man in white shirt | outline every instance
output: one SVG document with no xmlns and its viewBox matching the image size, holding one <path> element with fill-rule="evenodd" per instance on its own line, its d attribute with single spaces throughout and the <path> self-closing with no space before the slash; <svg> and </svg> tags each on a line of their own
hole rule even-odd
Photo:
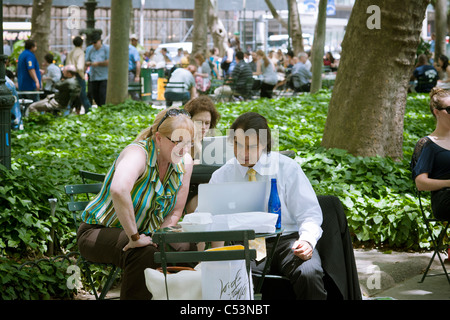
<svg viewBox="0 0 450 320">
<path fill-rule="evenodd" d="M 248 168 L 256 170 L 256 181 L 267 181 L 267 200 L 269 193 L 271 178 L 277 178 L 277 187 L 281 204 L 281 225 L 284 230 L 284 234 L 278 243 L 270 269 L 270 273 L 284 275 L 290 279 L 297 299 L 326 299 L 327 295 L 323 281 L 324 273 L 321 264 L 320 257 L 315 247 L 322 234 L 322 212 L 313 188 L 298 163 L 292 159 L 275 152 L 271 152 L 271 139 L 270 130 L 264 117 L 255 112 L 248 112 L 238 117 L 232 125 L 229 136 L 233 140 L 235 157 L 231 159 L 223 166 L 214 172 L 209 183 L 216 183 L 249 181 Z M 265 259 L 252 265 L 252 272 L 257 275 L 264 269 Z M 273 245 L 273 239 L 267 238 L 267 252 Z"/>
</svg>

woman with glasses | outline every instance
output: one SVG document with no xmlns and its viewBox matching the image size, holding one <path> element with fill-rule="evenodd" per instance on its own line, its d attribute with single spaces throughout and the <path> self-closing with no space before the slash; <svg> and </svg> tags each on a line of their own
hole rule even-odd
<svg viewBox="0 0 450 320">
<path fill-rule="evenodd" d="M 194 99 L 191 99 L 183 108 L 190 113 L 192 117 L 192 121 L 194 122 L 194 142 L 190 152 L 195 165 L 200 164 L 203 159 L 202 154 L 202 142 L 205 136 L 215 136 L 215 132 L 213 132 L 220 117 L 220 114 L 217 110 L 214 103 L 209 96 L 202 95 Z M 186 213 L 192 213 L 197 208 L 198 198 L 198 183 L 191 183 L 187 200 L 186 208 L 185 209 Z"/>
<path fill-rule="evenodd" d="M 436 128 L 432 133 L 418 141 L 416 145 L 411 163 L 412 171 L 412 176 L 419 191 L 431 191 L 431 201 L 433 214 L 437 219 L 450 220 L 450 90 L 446 90 L 434 87 L 430 93 L 430 110 L 436 120 Z"/>
<path fill-rule="evenodd" d="M 88 260 L 93 262 L 114 264 L 123 269 L 120 299 L 151 299 L 151 295 L 145 284 L 144 269 L 157 267 L 153 257 L 158 248 L 152 241 L 151 235 L 158 229 L 176 225 L 182 214 L 188 193 L 193 161 L 188 153 L 191 147 L 194 128 L 193 123 L 188 112 L 175 108 L 162 110 L 157 116 L 153 124 L 139 134 L 135 141 L 123 149 L 107 173 L 101 191 L 87 206 L 82 215 L 83 221 L 78 230 L 77 236 L 80 253 Z M 177 250 L 186 250 L 189 245 L 175 248 Z"/>
</svg>

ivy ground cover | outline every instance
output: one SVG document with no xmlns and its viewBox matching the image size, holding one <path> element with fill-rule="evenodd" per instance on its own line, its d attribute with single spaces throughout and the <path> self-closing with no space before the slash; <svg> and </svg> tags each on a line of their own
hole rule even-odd
<svg viewBox="0 0 450 320">
<path fill-rule="evenodd" d="M 267 118 L 278 143 L 278 150 L 296 150 L 296 159 L 310 180 L 317 194 L 337 195 L 344 205 L 354 242 L 417 250 L 429 246 L 410 178 L 409 162 L 415 142 L 434 129 L 434 121 L 428 111 L 428 97 L 424 95 L 410 95 L 407 101 L 404 132 L 403 161 L 395 162 L 389 158 L 373 157 L 355 157 L 340 149 L 324 149 L 320 145 L 327 114 L 328 104 L 331 94 L 328 90 L 317 94 L 271 100 L 264 99 L 238 103 L 226 103 L 216 105 L 222 116 L 217 127 L 225 133 L 235 118 L 242 113 L 248 111 L 258 112 Z M 12 133 L 12 170 L 0 170 L 0 256 L 16 258 L 44 254 L 47 250 L 50 229 L 54 229 L 59 247 L 70 251 L 75 245 L 75 234 L 66 205 L 68 200 L 64 194 L 64 184 L 82 183 L 77 173 L 80 169 L 104 173 L 123 147 L 130 143 L 140 131 L 150 125 L 159 110 L 144 103 L 128 101 L 118 106 L 109 105 L 93 110 L 89 115 L 60 117 L 45 115 L 29 118 L 24 131 Z M 58 206 L 54 217 L 50 216 L 49 198 L 57 198 Z"/>
</svg>

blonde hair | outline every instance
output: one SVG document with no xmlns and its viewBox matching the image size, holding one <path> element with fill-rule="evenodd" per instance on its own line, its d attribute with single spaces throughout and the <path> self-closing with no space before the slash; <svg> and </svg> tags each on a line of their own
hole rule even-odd
<svg viewBox="0 0 450 320">
<path fill-rule="evenodd" d="M 430 110 L 434 117 L 435 116 L 434 111 L 434 109 L 437 109 L 443 106 L 441 104 L 441 99 L 445 98 L 450 96 L 450 90 L 442 89 L 444 88 L 434 87 L 430 92 Z"/>
<path fill-rule="evenodd" d="M 170 108 L 171 109 L 181 109 L 177 107 L 172 107 L 163 110 L 157 114 L 152 125 L 149 127 L 141 131 L 135 139 L 134 142 L 149 139 L 154 139 L 154 136 L 157 131 L 166 136 L 169 137 L 171 136 L 174 130 L 183 128 L 189 131 L 191 137 L 193 137 L 194 131 L 194 125 L 191 119 L 185 115 L 182 114 L 174 117 L 167 117 L 160 125 L 160 123 Z"/>
</svg>

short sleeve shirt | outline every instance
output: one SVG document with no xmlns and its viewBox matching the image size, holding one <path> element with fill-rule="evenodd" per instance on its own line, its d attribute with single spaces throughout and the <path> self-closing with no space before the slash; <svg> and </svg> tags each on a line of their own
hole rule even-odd
<svg viewBox="0 0 450 320">
<path fill-rule="evenodd" d="M 441 147 L 428 138 L 429 142 L 424 146 L 415 166 L 413 169 L 412 174 L 413 180 L 415 180 L 417 176 L 423 173 L 429 173 L 429 178 L 436 179 L 444 179 L 450 176 L 450 150 Z"/>
<path fill-rule="evenodd" d="M 91 45 L 89 50 L 86 50 L 86 54 L 85 61 L 96 62 L 100 62 L 104 61 L 109 60 L 109 46 L 104 44 L 97 50 Z M 90 81 L 100 81 L 108 79 L 108 66 L 95 66 L 97 67 L 90 66 Z"/>
<path fill-rule="evenodd" d="M 41 75 L 38 61 L 34 53 L 26 49 L 19 56 L 17 67 L 18 85 L 20 91 L 36 90 L 36 86 L 35 82 L 29 74 L 29 70 L 34 69 L 39 82 L 41 82 Z"/>
<path fill-rule="evenodd" d="M 129 65 L 128 70 L 131 71 L 135 71 L 136 69 L 136 64 L 139 60 L 140 62 L 140 56 L 138 51 L 137 48 L 130 44 L 129 47 Z"/>
</svg>

